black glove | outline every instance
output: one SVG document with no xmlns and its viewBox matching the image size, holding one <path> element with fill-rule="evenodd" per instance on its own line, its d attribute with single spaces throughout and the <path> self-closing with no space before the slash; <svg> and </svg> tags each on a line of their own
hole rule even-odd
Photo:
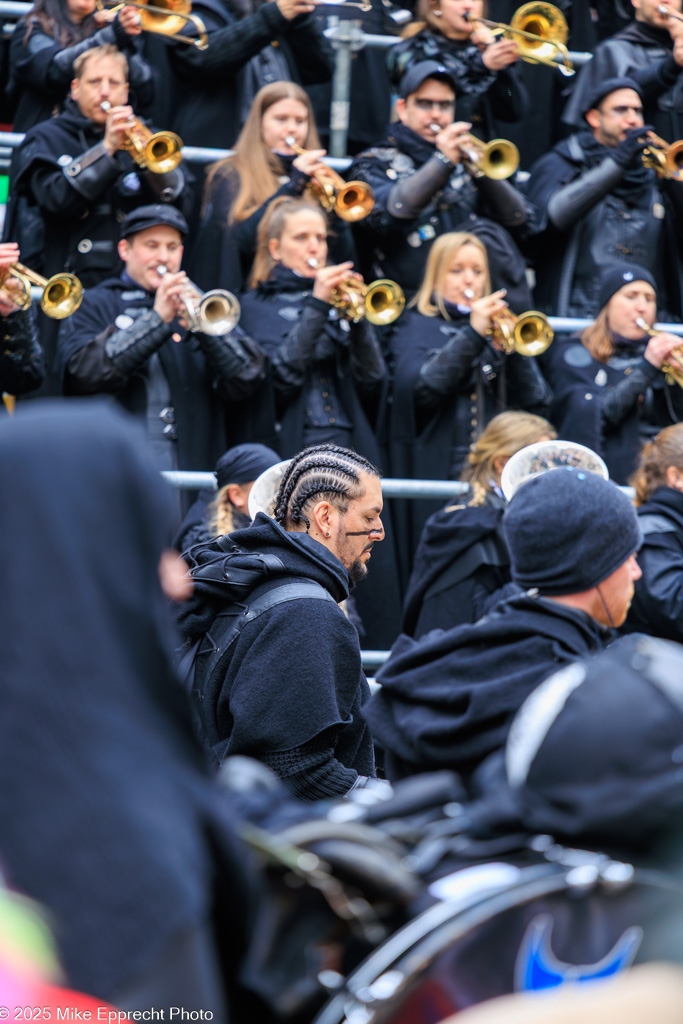
<svg viewBox="0 0 683 1024">
<path fill-rule="evenodd" d="M 612 149 L 610 155 L 624 170 L 640 159 L 644 150 L 649 144 L 646 136 L 648 131 L 652 131 L 654 126 L 646 125 L 646 126 L 629 129 L 626 134 L 625 138 L 621 140 L 617 146 Z"/>
</svg>

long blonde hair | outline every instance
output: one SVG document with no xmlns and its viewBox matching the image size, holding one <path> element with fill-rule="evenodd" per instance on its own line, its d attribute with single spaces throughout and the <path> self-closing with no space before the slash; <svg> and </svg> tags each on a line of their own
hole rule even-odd
<svg viewBox="0 0 683 1024">
<path fill-rule="evenodd" d="M 443 284 L 450 265 L 459 250 L 466 244 L 474 245 L 483 255 L 486 270 L 483 294 L 487 295 L 490 291 L 490 283 L 487 252 L 483 243 L 476 235 L 466 232 L 450 232 L 442 235 L 435 240 L 429 254 L 422 283 L 410 305 L 414 305 L 421 314 L 432 317 L 440 315 L 446 319 L 450 319 L 446 310 L 442 294 Z"/>
<path fill-rule="evenodd" d="M 284 169 L 277 155 L 271 152 L 263 143 L 261 126 L 264 113 L 276 103 L 284 99 L 293 99 L 302 103 L 308 111 L 308 131 L 304 148 L 319 148 L 320 144 L 311 103 L 307 93 L 298 85 L 289 81 L 277 81 L 261 88 L 255 96 L 248 117 L 234 146 L 234 154 L 212 165 L 207 176 L 204 197 L 204 207 L 208 202 L 215 187 L 228 176 L 235 176 L 239 187 L 229 214 L 229 222 L 241 221 L 247 218 L 278 190 Z"/>
<path fill-rule="evenodd" d="M 490 481 L 496 476 L 495 460 L 501 457 L 509 458 L 523 448 L 544 438 L 555 439 L 557 435 L 552 425 L 542 417 L 522 411 L 506 411 L 492 418 L 478 439 L 471 445 L 466 463 L 459 479 L 470 484 L 473 492 L 473 497 L 469 504 L 473 506 L 482 505 L 492 489 Z"/>
<path fill-rule="evenodd" d="M 639 506 L 646 502 L 659 486 L 668 486 L 667 471 L 672 466 L 679 470 L 683 470 L 683 424 L 675 424 L 664 429 L 652 440 L 644 444 L 640 452 L 637 467 L 629 481 L 636 491 L 635 504 Z"/>
<path fill-rule="evenodd" d="M 257 246 L 251 275 L 249 281 L 249 287 L 254 288 L 261 282 L 268 279 L 276 263 L 269 250 L 269 242 L 273 239 L 280 239 L 286 226 L 288 218 L 302 212 L 313 212 L 319 214 L 327 230 L 327 218 L 321 207 L 313 202 L 303 198 L 292 198 L 283 196 L 273 201 L 268 207 L 259 225 L 257 236 Z"/>
<path fill-rule="evenodd" d="M 600 311 L 593 323 L 582 332 L 581 341 L 596 361 L 603 363 L 607 363 L 615 351 L 612 331 L 609 326 L 608 303 Z"/>
</svg>

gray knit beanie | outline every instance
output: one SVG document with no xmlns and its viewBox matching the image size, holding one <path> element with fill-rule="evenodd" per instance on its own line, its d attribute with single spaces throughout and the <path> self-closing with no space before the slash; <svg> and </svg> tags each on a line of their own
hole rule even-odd
<svg viewBox="0 0 683 1024">
<path fill-rule="evenodd" d="M 613 483 L 585 470 L 570 468 L 552 469 L 527 481 L 516 491 L 503 518 L 504 531 L 510 554 L 512 579 L 525 589 L 538 588 L 542 595 L 562 595 L 586 591 L 603 581 L 640 547 L 642 539 L 636 514 L 632 503 Z"/>
</svg>

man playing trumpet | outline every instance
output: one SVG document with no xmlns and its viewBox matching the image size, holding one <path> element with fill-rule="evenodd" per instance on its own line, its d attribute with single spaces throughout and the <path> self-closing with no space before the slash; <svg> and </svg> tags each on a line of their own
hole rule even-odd
<svg viewBox="0 0 683 1024">
<path fill-rule="evenodd" d="M 0 394 L 2 394 L 4 407 L 11 409 L 13 405 L 13 396 L 26 393 L 39 387 L 44 375 L 44 362 L 42 350 L 38 341 L 33 312 L 30 308 L 22 309 L 17 301 L 16 293 L 12 291 L 11 280 L 3 280 L 6 270 L 19 261 L 20 253 L 16 242 L 0 243 Z"/>
<path fill-rule="evenodd" d="M 501 228 L 521 229 L 527 219 L 527 207 L 521 194 L 509 182 L 467 172 L 463 163 L 465 140 L 471 129 L 469 122 L 456 121 L 455 82 L 450 72 L 435 61 L 423 61 L 410 68 L 402 78 L 396 107 L 399 123 L 391 125 L 385 141 L 357 156 L 348 177 L 365 181 L 373 188 L 376 203 L 370 214 L 357 228 L 361 248 L 372 252 L 372 276 L 395 279 L 408 294 L 413 294 L 422 275 L 433 239 L 445 232 L 455 230 L 467 220 L 467 230 L 477 230 L 475 218 L 485 216 L 496 224 L 487 226 L 499 237 L 503 235 L 502 246 L 514 250 L 511 240 Z"/>
<path fill-rule="evenodd" d="M 251 396 L 263 378 L 263 360 L 259 349 L 237 328 L 226 322 L 224 334 L 189 333 L 187 308 L 183 299 L 190 282 L 180 269 L 187 224 L 175 207 L 158 204 L 142 207 L 127 216 L 122 225 L 118 253 L 125 266 L 123 273 L 86 292 L 80 309 L 64 324 L 58 344 L 64 392 L 69 395 L 113 394 L 128 411 L 145 419 L 148 438 L 162 469 L 211 469 L 219 455 L 237 439 L 226 436 L 228 403 Z"/>
</svg>

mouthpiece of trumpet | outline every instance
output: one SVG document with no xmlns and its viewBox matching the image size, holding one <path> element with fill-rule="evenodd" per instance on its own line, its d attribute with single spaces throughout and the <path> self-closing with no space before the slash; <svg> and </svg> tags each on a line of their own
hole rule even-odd
<svg viewBox="0 0 683 1024">
<path fill-rule="evenodd" d="M 442 131 L 442 127 L 439 125 L 435 123 L 431 123 L 429 126 L 430 130 L 431 130 L 436 134 L 440 133 Z"/>
<path fill-rule="evenodd" d="M 306 260 L 307 265 L 312 268 L 316 269 L 320 266 L 319 262 L 316 258 L 312 257 Z"/>
<path fill-rule="evenodd" d="M 473 290 L 468 288 L 466 289 L 465 289 L 463 293 L 465 298 L 469 300 L 471 300 L 475 298 L 475 294 Z"/>
<path fill-rule="evenodd" d="M 111 104 L 109 101 L 105 100 L 100 103 L 100 105 L 101 109 L 106 112 L 108 112 L 111 108 Z"/>
<path fill-rule="evenodd" d="M 157 274 L 161 276 L 163 276 L 168 272 L 168 268 L 164 265 L 159 265 L 156 269 Z"/>
</svg>

